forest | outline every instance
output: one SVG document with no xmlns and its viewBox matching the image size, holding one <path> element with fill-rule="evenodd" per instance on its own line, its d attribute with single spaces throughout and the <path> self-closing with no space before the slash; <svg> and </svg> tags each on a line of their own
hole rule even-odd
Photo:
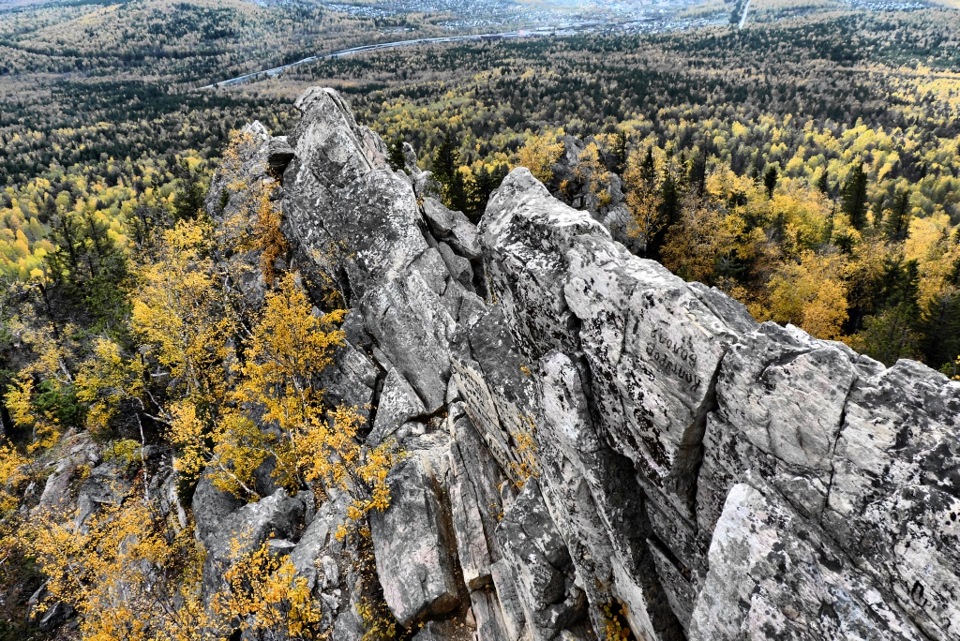
<svg viewBox="0 0 960 641">
<path fill-rule="evenodd" d="M 758 319 L 794 324 L 819 337 L 841 341 L 889 365 L 901 358 L 918 359 L 950 376 L 960 375 L 960 15 L 944 8 L 904 12 L 832 11 L 759 24 L 647 35 L 603 34 L 424 47 L 318 62 L 264 82 L 213 91 L 196 88 L 207 82 L 297 58 L 306 44 L 322 41 L 329 50 L 360 42 L 369 22 L 304 3 L 286 9 L 242 3 L 173 3 L 150 0 L 122 5 L 67 3 L 0 13 L 0 396 L 0 585 L 14 586 L 0 603 L 0 639 L 46 638 L 27 618 L 28 599 L 44 582 L 50 602 L 68 603 L 79 619 L 78 639 L 194 639 L 189 630 L 222 630 L 240 613 L 258 633 L 279 625 L 308 639 L 318 619 L 289 570 L 261 549 L 247 553 L 214 612 L 201 609 L 194 525 L 149 512 L 144 500 L 92 519 L 82 539 L 62 520 L 33 518 L 58 457 L 88 436 L 101 446 L 138 498 L 156 490 L 147 475 L 149 457 L 175 452 L 178 493 L 188 499 L 203 469 L 214 469 L 214 483 L 247 501 L 259 496 L 253 472 L 268 456 L 276 459 L 275 480 L 289 489 L 362 487 L 351 503 L 356 522 L 390 502 L 383 481 L 399 452 L 358 446 L 356 437 L 370 429 L 354 408 L 331 406 L 316 383 L 342 339 L 343 312 L 335 294 L 313 301 L 313 286 L 284 266 L 288 247 L 267 191 L 250 200 L 236 151 L 249 142 L 237 130 L 256 119 L 275 135 L 286 133 L 298 117 L 291 100 L 310 84 L 332 85 L 347 96 L 359 118 L 387 141 L 395 167 L 403 167 L 402 142 L 412 143 L 424 168 L 434 171 L 446 204 L 478 220 L 490 195 L 511 167 L 527 166 L 557 197 L 600 216 L 623 211 L 624 241 L 638 254 L 737 297 Z M 231 269 L 254 270 L 267 284 L 263 298 L 250 305 L 232 285 L 245 277 Z M 164 572 L 178 592 L 154 594 L 141 562 Z M 212 174 L 219 165 L 226 187 L 214 194 L 220 225 L 204 210 Z M 141 542 L 112 557 L 84 554 L 87 548 L 114 548 L 132 532 Z M 391 638 L 371 605 L 371 638 Z M 135 585 L 133 601 L 117 602 L 113 587 Z M 229 260 L 248 251 L 262 259 L 246 265 Z M 416 33 L 437 34 L 437 24 L 423 19 Z M 163 18 L 169 5 L 181 12 L 177 26 Z M 277 427 L 269 433 L 254 428 L 255 418 Z M 361 524 L 342 536 L 364 536 Z"/>
<path fill-rule="evenodd" d="M 598 194 L 593 209 L 600 214 L 624 200 L 634 218 L 630 234 L 639 237 L 642 255 L 658 259 L 683 277 L 717 286 L 745 303 L 758 319 L 795 324 L 821 338 L 841 340 L 889 365 L 903 357 L 919 359 L 954 376 L 960 351 L 960 234 L 960 164 L 960 82 L 955 12 L 937 11 L 902 14 L 859 14 L 788 22 L 749 29 L 628 37 L 589 37 L 463 46 L 325 62 L 290 75 L 308 85 L 322 78 L 351 95 L 358 113 L 389 141 L 411 141 L 446 185 L 447 203 L 478 218 L 496 177 L 515 164 L 541 167 L 538 177 L 571 204 L 585 188 Z M 554 166 L 565 154 L 570 135 L 585 143 L 571 175 Z"/>
</svg>

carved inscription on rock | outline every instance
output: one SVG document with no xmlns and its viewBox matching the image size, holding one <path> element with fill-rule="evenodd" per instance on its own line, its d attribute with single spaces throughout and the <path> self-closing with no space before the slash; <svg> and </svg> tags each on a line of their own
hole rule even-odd
<svg viewBox="0 0 960 641">
<path fill-rule="evenodd" d="M 701 385 L 701 381 L 697 373 L 697 356 L 689 338 L 678 340 L 669 336 L 662 328 L 655 328 L 651 333 L 650 339 L 646 346 L 646 353 L 648 357 L 665 371 L 681 380 L 689 387 L 691 392 L 697 392 Z"/>
</svg>

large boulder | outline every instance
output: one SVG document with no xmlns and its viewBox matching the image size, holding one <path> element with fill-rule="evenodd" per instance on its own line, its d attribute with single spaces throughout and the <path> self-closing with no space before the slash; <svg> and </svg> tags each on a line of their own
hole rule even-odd
<svg viewBox="0 0 960 641">
<path fill-rule="evenodd" d="M 313 493 L 305 492 L 291 497 L 284 489 L 279 489 L 273 494 L 254 502 L 243 504 L 231 510 L 230 505 L 237 505 L 228 496 L 211 486 L 194 495 L 193 512 L 198 515 L 205 512 L 202 524 L 198 522 L 197 534 L 204 546 L 206 553 L 204 568 L 204 591 L 206 595 L 213 595 L 221 588 L 223 574 L 239 560 L 242 555 L 252 552 L 270 540 L 298 540 L 303 531 L 308 510 L 313 510 Z"/>
<path fill-rule="evenodd" d="M 454 568 L 452 542 L 447 539 L 441 505 L 430 478 L 425 472 L 419 458 L 411 457 L 396 468 L 389 477 L 392 499 L 390 507 L 383 512 L 373 512 L 369 518 L 377 569 L 385 600 L 391 611 L 401 625 L 407 627 L 416 621 L 431 616 L 442 615 L 456 608 L 460 602 L 457 576 L 453 573 Z"/>
<path fill-rule="evenodd" d="M 548 512 L 537 481 L 532 479 L 527 482 L 515 501 L 505 514 L 497 530 L 497 537 L 513 576 L 531 637 L 535 641 L 547 641 L 555 638 L 563 631 L 574 630 L 583 625 L 586 615 L 586 595 L 576 583 L 575 569 L 569 551 Z"/>
</svg>

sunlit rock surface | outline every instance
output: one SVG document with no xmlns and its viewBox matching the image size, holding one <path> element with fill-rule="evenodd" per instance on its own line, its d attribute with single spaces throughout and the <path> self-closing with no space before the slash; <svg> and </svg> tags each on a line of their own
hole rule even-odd
<svg viewBox="0 0 960 641">
<path fill-rule="evenodd" d="M 629 626 L 635 638 L 651 641 L 753 639 L 960 639 L 960 385 L 912 361 L 888 369 L 840 344 L 813 339 L 795 328 L 755 323 L 742 306 L 715 290 L 677 278 L 656 263 L 635 257 L 615 240 L 617 229 L 554 199 L 525 169 L 514 170 L 494 194 L 478 228 L 430 196 L 431 177 L 408 160 L 406 173 L 390 170 L 383 141 L 356 122 L 342 98 L 330 89 L 311 89 L 297 102 L 304 118 L 287 139 L 273 139 L 253 126 L 257 149 L 245 161 L 248 174 L 283 183 L 275 197 L 294 251 L 292 268 L 339 291 L 350 310 L 347 347 L 327 387 L 348 402 L 368 405 L 370 444 L 393 438 L 408 454 L 392 474 L 394 505 L 370 519 L 377 580 L 392 615 L 417 639 L 537 640 L 606 638 L 607 625 Z M 249 506 L 235 505 L 202 483 L 193 502 L 201 538 L 214 552 L 206 570 L 216 574 L 218 553 L 228 532 L 244 526 L 288 552 L 326 607 L 334 639 L 359 639 L 357 578 L 343 562 L 350 551 L 332 533 L 344 507 L 332 500 L 313 515 L 300 498 L 276 492 Z"/>
</svg>

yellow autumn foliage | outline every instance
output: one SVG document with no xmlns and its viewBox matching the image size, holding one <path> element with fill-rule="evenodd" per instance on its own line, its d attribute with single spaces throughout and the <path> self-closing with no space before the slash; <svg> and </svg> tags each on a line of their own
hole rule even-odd
<svg viewBox="0 0 960 641">
<path fill-rule="evenodd" d="M 226 638 L 227 627 L 208 616 L 201 599 L 201 572 L 203 556 L 191 528 L 181 528 L 174 516 L 161 514 L 134 493 L 119 505 L 105 506 L 80 524 L 74 519 L 61 520 L 52 514 L 39 514 L 28 524 L 27 549 L 38 561 L 47 579 L 48 603 L 60 601 L 71 605 L 77 611 L 82 638 L 86 641 L 103 641 L 121 639 L 132 641 L 210 641 Z"/>
<path fill-rule="evenodd" d="M 182 221 L 174 228 L 165 232 L 159 255 L 141 269 L 138 275 L 140 283 L 133 300 L 131 326 L 138 336 L 155 350 L 156 360 L 184 387 L 184 398 L 210 403 L 221 401 L 227 386 L 220 366 L 229 354 L 228 340 L 235 333 L 236 323 L 226 311 L 228 305 L 220 288 L 213 261 L 208 254 L 210 229 L 208 224 L 195 221 Z"/>
<path fill-rule="evenodd" d="M 948 277 L 960 260 L 960 244 L 954 236 L 955 231 L 947 214 L 936 214 L 925 218 L 912 218 L 909 227 L 909 234 L 904 245 L 904 253 L 906 260 L 916 260 L 920 271 L 919 294 L 919 304 L 925 308 L 944 288 Z"/>
<path fill-rule="evenodd" d="M 239 553 L 239 542 L 234 541 L 234 562 L 224 575 L 225 586 L 212 600 L 212 610 L 224 620 L 237 619 L 241 630 L 259 634 L 268 631 L 279 631 L 290 638 L 301 639 L 315 638 L 315 631 L 322 618 L 322 611 L 318 602 L 313 599 L 311 588 L 305 578 L 297 575 L 296 569 L 289 557 L 279 558 L 265 544 L 246 554 Z"/>
<path fill-rule="evenodd" d="M 58 417 L 52 412 L 39 410 L 36 405 L 35 400 L 37 392 L 32 378 L 29 373 L 22 372 L 9 388 L 5 399 L 6 405 L 14 425 L 19 428 L 29 430 L 31 434 L 30 444 L 26 447 L 30 453 L 49 448 L 56 444 L 60 437 L 62 430 Z"/>
<path fill-rule="evenodd" d="M 837 254 L 823 256 L 805 250 L 799 263 L 784 264 L 770 279 L 769 307 L 772 318 L 778 322 L 794 324 L 815 336 L 828 339 L 839 338 L 842 325 L 847 317 L 847 288 L 842 278 L 845 267 L 844 260 Z"/>
<path fill-rule="evenodd" d="M 541 182 L 548 183 L 553 177 L 553 171 L 552 166 L 559 160 L 564 148 L 560 138 L 563 134 L 562 129 L 553 132 L 549 132 L 539 135 L 530 135 L 523 146 L 517 153 L 516 165 L 525 167 L 530 170 L 534 177 Z"/>
<path fill-rule="evenodd" d="M 224 586 L 212 595 L 203 596 L 202 570 L 205 556 L 189 522 L 183 527 L 173 514 L 162 514 L 143 499 L 141 490 L 135 490 L 118 505 L 105 506 L 81 523 L 72 517 L 64 521 L 51 514 L 42 514 L 27 526 L 26 550 L 37 558 L 46 577 L 47 600 L 41 607 L 60 601 L 70 605 L 77 611 L 82 639 L 92 641 L 227 641 L 237 628 L 254 632 L 280 631 L 294 638 L 313 639 L 322 613 L 305 578 L 297 576 L 291 560 L 274 556 L 266 544 L 245 553 L 236 545 L 230 569 L 224 574 Z"/>
<path fill-rule="evenodd" d="M 208 255 L 210 227 L 202 223 L 184 222 L 166 234 L 157 258 L 141 271 L 142 286 L 135 292 L 132 326 L 180 390 L 163 411 L 169 441 L 178 448 L 174 467 L 185 480 L 196 479 L 207 468 L 216 487 L 250 499 L 257 498 L 254 473 L 268 459 L 274 460 L 273 475 L 280 484 L 293 491 L 313 484 L 322 496 L 334 488 L 349 491 L 355 498 L 353 509 L 358 518 L 371 509 L 385 509 L 390 502 L 386 476 L 396 457 L 391 443 L 368 449 L 362 446 L 358 434 L 364 423 L 356 408 L 327 406 L 319 380 L 345 338 L 340 327 L 346 312 L 340 310 L 318 313 L 294 273 L 277 276 L 274 289 L 265 293 L 262 309 L 241 319 L 220 284 L 228 275 L 219 274 Z"/>
<path fill-rule="evenodd" d="M 125 359 L 122 354 L 120 346 L 114 341 L 100 336 L 94 343 L 93 355 L 81 365 L 75 379 L 78 400 L 88 404 L 86 419 L 87 428 L 93 433 L 104 433 L 120 408 L 120 403 L 125 399 L 141 399 L 145 392 L 144 380 L 145 366 L 141 358 Z"/>
</svg>

